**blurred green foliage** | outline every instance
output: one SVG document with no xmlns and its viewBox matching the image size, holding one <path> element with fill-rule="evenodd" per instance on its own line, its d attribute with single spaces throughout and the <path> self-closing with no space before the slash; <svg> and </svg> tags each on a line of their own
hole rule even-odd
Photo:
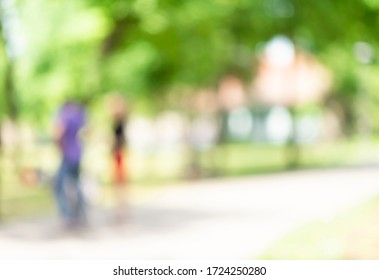
<svg viewBox="0 0 379 280">
<path fill-rule="evenodd" d="M 66 96 L 88 97 L 95 101 L 110 91 L 122 92 L 133 104 L 133 108 L 151 116 L 158 110 L 174 105 L 184 112 L 187 95 L 201 88 L 216 88 L 222 76 L 233 74 L 247 83 L 254 79 L 262 46 L 275 35 L 284 35 L 291 39 L 298 49 L 306 50 L 318 58 L 333 73 L 333 85 L 325 104 L 338 104 L 346 125 L 345 132 L 355 134 L 363 91 L 369 93 L 370 115 L 374 132 L 379 132 L 379 98 L 378 61 L 375 52 L 378 48 L 379 0 L 352 1 L 326 0 L 313 1 L 295 0 L 193 0 L 189 1 L 163 0 L 0 0 L 0 118 L 7 116 L 24 118 L 35 125 L 51 119 L 57 107 Z M 253 146 L 249 144 L 245 145 L 225 144 L 205 152 L 200 156 L 201 166 L 207 172 L 231 176 L 286 169 L 286 156 L 281 147 Z M 151 178 L 155 185 L 159 180 L 178 180 L 190 156 L 177 153 L 172 157 L 179 160 L 168 160 L 168 155 L 157 155 L 140 165 L 135 157 L 132 166 L 136 182 Z M 357 158 L 349 143 L 337 143 L 304 147 L 304 152 L 299 159 L 300 167 L 327 166 L 349 162 Z M 361 41 L 368 43 L 374 51 L 374 57 L 366 64 L 359 62 L 354 52 L 355 43 Z M 17 194 L 25 192 L 20 183 L 8 182 L 3 178 L 5 189 L 14 186 Z M 321 104 L 313 105 L 299 109 L 300 113 L 319 109 Z M 104 104 L 94 104 L 92 112 L 104 112 Z M 35 200 L 47 201 L 48 194 L 44 193 Z M 107 120 L 94 116 L 98 126 Z M 175 168 L 162 163 L 176 162 Z M 91 165 L 107 155 L 92 160 Z M 15 202 L 11 198 L 5 208 Z M 186 100 L 180 103 L 170 102 L 182 99 Z M 157 178 L 157 173 L 165 178 Z M 153 166 L 160 166 L 157 171 Z"/>
<path fill-rule="evenodd" d="M 134 100 L 144 99 L 153 103 L 172 89 L 185 85 L 195 88 L 216 86 L 220 78 L 226 74 L 234 74 L 248 81 L 253 78 L 257 47 L 279 33 L 295 41 L 296 45 L 313 53 L 335 73 L 334 94 L 347 104 L 354 100 L 357 90 L 357 72 L 359 66 L 353 53 L 353 44 L 357 41 L 364 41 L 377 48 L 377 32 L 379 2 L 375 0 L 353 1 L 322 0 L 318 1 L 282 0 L 235 0 L 184 1 L 164 0 L 36 0 L 16 0 L 13 6 L 17 12 L 13 19 L 21 22 L 22 35 L 25 39 L 26 46 L 23 52 L 11 62 L 16 65 L 13 79 L 18 97 L 17 104 L 22 114 L 39 118 L 46 116 L 66 94 L 89 95 L 95 97 L 103 93 L 116 90 L 124 93 Z M 376 94 L 379 85 L 374 84 L 376 71 L 367 73 L 366 82 L 376 88 L 371 91 Z M 2 26 L 6 23 L 5 16 L 7 8 L 2 7 Z M 4 57 L 4 40 L 0 45 L 0 54 Z M 4 62 L 0 59 L 0 73 L 4 73 Z M 377 68 L 375 60 L 372 67 Z M 4 88 L 2 80 L 0 86 Z"/>
</svg>

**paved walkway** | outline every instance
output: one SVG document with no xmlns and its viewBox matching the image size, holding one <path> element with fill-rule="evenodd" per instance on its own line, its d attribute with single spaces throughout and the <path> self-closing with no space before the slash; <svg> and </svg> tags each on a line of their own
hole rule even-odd
<svg viewBox="0 0 379 280">
<path fill-rule="evenodd" d="M 110 214 L 105 211 L 97 211 L 92 216 L 91 230 L 77 235 L 65 235 L 58 232 L 55 218 L 7 224 L 0 227 L 0 259 L 39 259 L 43 258 L 62 259 L 255 259 L 274 241 L 305 223 L 317 219 L 327 221 L 333 218 L 337 213 L 360 203 L 379 193 L 379 167 L 362 167 L 342 169 L 294 172 L 235 179 L 209 180 L 193 183 L 187 183 L 160 190 L 131 205 L 129 221 L 122 225 L 112 224 Z"/>
</svg>

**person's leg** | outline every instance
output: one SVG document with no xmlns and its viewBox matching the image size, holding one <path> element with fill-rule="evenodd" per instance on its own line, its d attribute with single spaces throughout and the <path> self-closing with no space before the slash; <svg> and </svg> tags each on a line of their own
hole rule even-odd
<svg viewBox="0 0 379 280">
<path fill-rule="evenodd" d="M 65 186 L 67 178 L 68 172 L 68 168 L 66 160 L 62 160 L 62 162 L 60 166 L 56 176 L 56 180 L 54 186 L 54 191 L 55 197 L 59 212 L 63 219 L 67 221 L 69 218 L 69 206 L 68 201 L 67 194 L 65 190 Z"/>
<path fill-rule="evenodd" d="M 127 206 L 128 204 L 126 200 L 127 195 L 125 166 L 125 162 L 124 153 L 123 149 L 119 149 L 114 153 L 115 176 L 114 180 L 115 196 L 115 213 L 117 222 L 123 222 L 127 220 L 127 213 L 128 211 Z"/>
<path fill-rule="evenodd" d="M 117 149 L 119 150 L 116 150 L 114 155 L 115 167 L 115 182 L 116 184 L 121 186 L 122 185 L 125 183 L 125 172 L 124 168 L 123 151 L 122 149 Z"/>
<path fill-rule="evenodd" d="M 70 213 L 71 218 L 77 223 L 82 224 L 86 222 L 85 203 L 84 194 L 83 196 L 82 187 L 80 181 L 80 164 L 70 164 L 69 173 L 69 190 L 71 194 L 70 199 L 71 210 Z"/>
</svg>

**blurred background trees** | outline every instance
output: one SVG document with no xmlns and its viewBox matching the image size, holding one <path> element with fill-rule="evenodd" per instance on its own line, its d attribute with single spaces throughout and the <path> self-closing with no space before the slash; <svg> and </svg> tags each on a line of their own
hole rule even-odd
<svg viewBox="0 0 379 280">
<path fill-rule="evenodd" d="M 333 74 L 333 85 L 330 98 L 338 100 L 346 120 L 352 120 L 354 115 L 353 104 L 359 89 L 357 72 L 364 71 L 354 54 L 354 44 L 361 41 L 366 42 L 373 50 L 377 48 L 376 33 L 378 3 L 374 0 L 352 1 L 348 4 L 330 0 L 324 0 L 306 4 L 297 0 L 280 0 L 258 1 L 242 0 L 230 2 L 221 0 L 203 1 L 198 0 L 188 3 L 166 0 L 137 0 L 133 1 L 79 0 L 57 1 L 39 0 L 28 1 L 16 0 L 2 0 L 2 81 L 4 113 L 14 116 L 19 108 L 22 116 L 42 118 L 67 94 L 98 96 L 114 90 L 125 92 L 133 100 L 155 104 L 174 89 L 189 87 L 196 89 L 207 87 L 217 88 L 222 78 L 229 75 L 237 76 L 247 85 L 254 79 L 263 45 L 277 35 L 285 36 L 293 42 L 296 48 L 314 54 Z M 372 65 L 365 75 L 367 87 L 376 87 L 374 80 L 376 67 Z M 371 65 L 376 64 L 373 56 Z"/>
<path fill-rule="evenodd" d="M 131 147 L 150 156 L 160 138 L 162 154 L 171 159 L 176 157 L 166 151 L 179 137 L 189 148 L 185 152 L 196 176 L 206 170 L 206 174 L 241 174 L 276 169 L 284 166 L 297 167 L 300 162 L 327 162 L 335 146 L 325 148 L 323 140 L 331 140 L 343 147 L 340 140 L 363 139 L 373 141 L 379 131 L 379 83 L 377 77 L 379 69 L 376 59 L 379 0 L 351 1 L 323 0 L 315 1 L 287 0 L 211 0 L 207 1 L 145 0 L 0 0 L 0 100 L 3 140 L 8 143 L 16 139 L 29 140 L 27 131 L 34 131 L 38 144 L 48 141 L 48 127 L 56 109 L 67 96 L 88 99 L 95 131 L 106 131 L 107 121 L 103 101 L 107 94 L 116 91 L 125 95 L 132 109 Z M 23 133 L 12 137 L 15 122 Z M 99 136 L 93 145 L 107 142 L 106 136 Z M 334 157 L 339 158 L 347 153 L 343 149 L 337 151 Z M 252 143 L 269 144 L 269 148 L 261 146 L 252 146 Z M 130 168 L 139 168 L 138 157 Z M 162 165 L 159 170 L 180 168 Z M 24 151 L 27 163 L 33 157 Z M 284 147 L 284 161 L 279 155 Z M 151 133 L 153 129 L 158 130 L 153 138 Z M 50 158 L 45 165 L 51 168 Z M 104 153 L 105 147 L 96 150 Z"/>
</svg>

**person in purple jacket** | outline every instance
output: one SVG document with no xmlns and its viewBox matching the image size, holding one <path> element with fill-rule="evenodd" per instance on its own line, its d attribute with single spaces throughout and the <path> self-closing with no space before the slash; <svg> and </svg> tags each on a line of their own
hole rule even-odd
<svg viewBox="0 0 379 280">
<path fill-rule="evenodd" d="M 55 138 L 61 155 L 61 163 L 57 174 L 54 188 L 54 192 L 58 208 L 64 222 L 65 226 L 70 228 L 83 225 L 86 221 L 85 208 L 85 203 L 80 183 L 80 168 L 83 150 L 79 135 L 81 130 L 85 124 L 85 111 L 82 105 L 73 101 L 67 101 L 60 109 L 58 113 Z"/>
</svg>

